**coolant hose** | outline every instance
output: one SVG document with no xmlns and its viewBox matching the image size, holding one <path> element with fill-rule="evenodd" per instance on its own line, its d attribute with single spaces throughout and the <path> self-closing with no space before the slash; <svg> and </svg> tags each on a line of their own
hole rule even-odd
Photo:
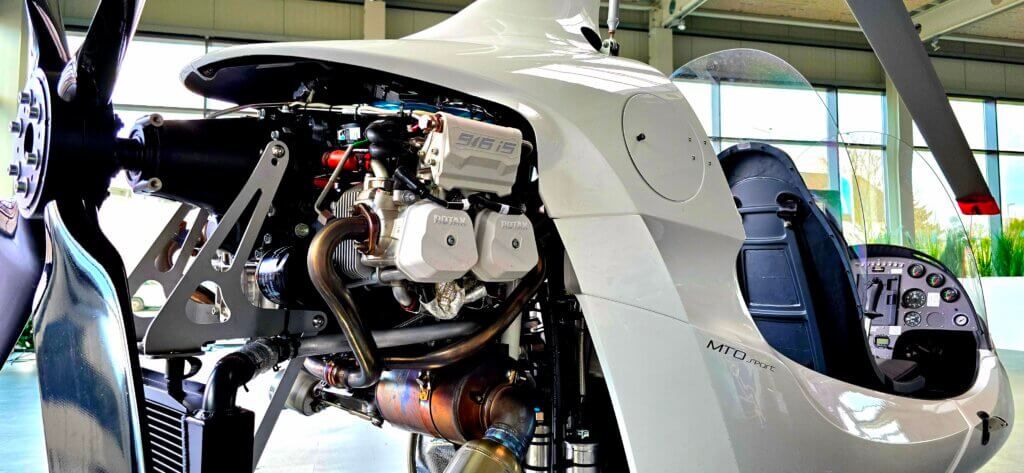
<svg viewBox="0 0 1024 473">
<path fill-rule="evenodd" d="M 540 288 L 545 278 L 545 267 L 542 258 L 531 272 L 526 275 L 512 293 L 503 303 L 499 309 L 499 316 L 494 322 L 468 338 L 441 349 L 418 356 L 393 356 L 385 357 L 384 364 L 390 369 L 436 369 L 467 358 L 483 349 L 488 343 L 506 329 L 522 312 L 525 306 Z"/>
<path fill-rule="evenodd" d="M 363 388 L 373 386 L 380 378 L 381 370 L 376 343 L 364 325 L 354 301 L 344 282 L 335 269 L 331 257 L 336 248 L 345 241 L 367 236 L 371 225 L 368 215 L 330 220 L 323 229 L 315 235 L 310 245 L 307 258 L 308 272 L 314 286 L 326 303 L 343 331 L 358 365 L 354 370 L 343 370 L 336 366 L 332 371 L 333 376 L 328 380 L 332 385 L 347 388 Z M 320 377 L 322 373 L 311 373 Z"/>
<path fill-rule="evenodd" d="M 291 358 L 294 353 L 294 346 L 284 339 L 257 339 L 246 344 L 239 350 L 227 355 L 219 360 L 212 371 L 206 386 L 203 399 L 203 410 L 207 416 L 233 409 L 236 404 L 237 390 L 256 376 L 269 370 L 274 366 Z"/>
</svg>

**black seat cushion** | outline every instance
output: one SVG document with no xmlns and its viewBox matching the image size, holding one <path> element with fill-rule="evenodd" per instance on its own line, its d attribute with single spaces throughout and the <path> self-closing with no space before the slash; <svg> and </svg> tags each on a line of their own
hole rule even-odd
<svg viewBox="0 0 1024 473">
<path fill-rule="evenodd" d="M 925 386 L 925 379 L 920 373 L 919 366 L 915 361 L 900 359 L 878 359 L 877 362 L 880 369 L 886 377 L 890 384 L 890 388 L 896 393 L 907 394 L 918 391 Z"/>
</svg>

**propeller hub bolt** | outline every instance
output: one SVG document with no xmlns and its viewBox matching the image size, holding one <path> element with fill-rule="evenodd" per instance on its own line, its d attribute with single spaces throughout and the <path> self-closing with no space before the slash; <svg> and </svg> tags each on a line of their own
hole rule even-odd
<svg viewBox="0 0 1024 473">
<path fill-rule="evenodd" d="M 29 118 L 33 120 L 37 120 L 41 118 L 42 114 L 41 108 L 37 105 L 32 105 L 29 110 Z"/>
<path fill-rule="evenodd" d="M 25 157 L 25 163 L 31 166 L 36 166 L 39 162 L 39 157 L 37 153 L 33 152 L 28 152 Z"/>
<path fill-rule="evenodd" d="M 20 173 L 20 165 L 17 163 L 11 163 L 9 166 L 8 172 L 9 176 L 15 177 L 19 177 Z"/>
<path fill-rule="evenodd" d="M 15 189 L 17 194 L 27 194 L 29 189 L 29 185 L 27 180 L 18 180 L 16 184 L 16 189 Z"/>
<path fill-rule="evenodd" d="M 15 120 L 10 123 L 10 131 L 12 134 L 19 135 L 22 133 L 23 127 L 21 120 Z"/>
<path fill-rule="evenodd" d="M 19 98 L 19 103 L 23 105 L 26 105 L 32 102 L 32 95 L 29 91 L 25 91 L 20 93 Z"/>
</svg>

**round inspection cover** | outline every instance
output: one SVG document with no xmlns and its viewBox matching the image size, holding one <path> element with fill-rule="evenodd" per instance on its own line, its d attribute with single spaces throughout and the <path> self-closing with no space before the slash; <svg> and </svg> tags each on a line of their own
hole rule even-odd
<svg viewBox="0 0 1024 473">
<path fill-rule="evenodd" d="M 703 139 L 693 126 L 700 124 L 690 120 L 683 96 L 668 99 L 649 94 L 638 94 L 628 100 L 623 111 L 623 135 L 628 152 L 636 168 L 646 183 L 659 195 L 672 201 L 681 202 L 692 198 L 700 189 L 706 169 L 709 165 L 702 149 Z"/>
</svg>

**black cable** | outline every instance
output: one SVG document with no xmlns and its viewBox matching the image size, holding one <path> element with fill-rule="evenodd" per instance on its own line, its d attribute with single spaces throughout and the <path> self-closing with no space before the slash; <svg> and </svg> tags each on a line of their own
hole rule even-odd
<svg viewBox="0 0 1024 473">
<path fill-rule="evenodd" d="M 468 210 L 469 206 L 469 201 L 465 200 L 453 202 L 447 201 L 432 194 L 428 188 L 423 183 L 417 179 L 408 175 L 406 170 L 402 167 L 398 167 L 395 171 L 394 176 L 397 184 L 402 184 L 402 186 L 414 192 L 418 197 L 427 199 L 439 205 L 448 209 L 463 210 Z"/>
<path fill-rule="evenodd" d="M 471 204 L 503 214 L 508 215 L 522 215 L 525 213 L 525 209 L 520 206 L 514 206 L 491 200 L 481 194 L 472 194 L 468 199 Z"/>
</svg>

